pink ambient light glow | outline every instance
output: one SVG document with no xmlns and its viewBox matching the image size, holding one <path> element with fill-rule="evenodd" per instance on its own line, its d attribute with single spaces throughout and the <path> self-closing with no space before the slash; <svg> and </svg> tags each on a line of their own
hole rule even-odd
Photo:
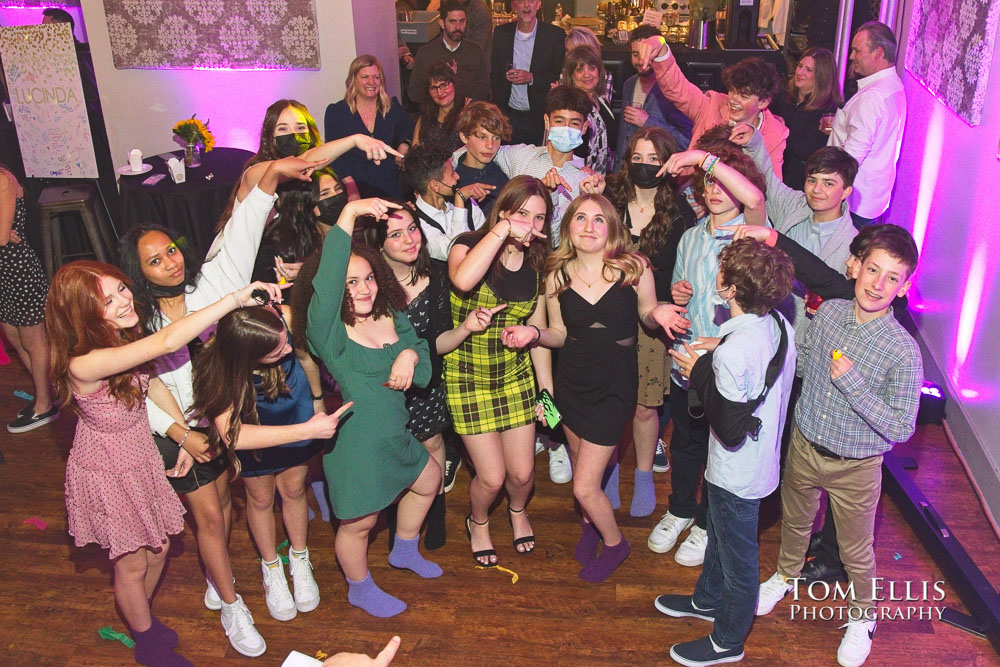
<svg viewBox="0 0 1000 667">
<path fill-rule="evenodd" d="M 955 351 L 957 364 L 960 368 L 965 364 L 971 345 L 981 301 L 983 290 L 986 266 L 986 251 L 985 247 L 980 247 L 975 252 L 968 268 L 965 293 L 962 299 L 956 335 L 956 344 Z"/>
</svg>

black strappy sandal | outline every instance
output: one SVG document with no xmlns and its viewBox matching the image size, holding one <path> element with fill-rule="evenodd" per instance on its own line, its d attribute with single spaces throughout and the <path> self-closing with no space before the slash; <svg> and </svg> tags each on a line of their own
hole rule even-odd
<svg viewBox="0 0 1000 667">
<path fill-rule="evenodd" d="M 492 568 L 497 566 L 497 562 L 491 562 L 490 558 L 496 557 L 497 554 L 495 549 L 489 549 L 485 550 L 475 551 L 471 554 L 477 566 Z M 471 523 L 480 526 L 485 526 L 489 524 L 489 519 L 482 523 L 476 522 L 471 519 L 471 512 L 466 517 L 465 524 L 467 535 L 471 545 Z M 483 562 L 478 559 L 486 558 L 487 562 Z"/>
<path fill-rule="evenodd" d="M 533 543 L 535 540 L 534 534 L 523 537 L 513 539 L 512 543 L 516 553 L 519 555 L 525 555 L 531 553 L 535 548 L 533 544 L 529 548 L 528 543 Z M 508 503 L 507 507 L 508 517 L 510 524 L 513 530 L 512 514 L 524 514 L 526 507 L 519 510 L 513 510 Z M 521 550 L 517 548 L 523 544 L 525 549 Z"/>
</svg>

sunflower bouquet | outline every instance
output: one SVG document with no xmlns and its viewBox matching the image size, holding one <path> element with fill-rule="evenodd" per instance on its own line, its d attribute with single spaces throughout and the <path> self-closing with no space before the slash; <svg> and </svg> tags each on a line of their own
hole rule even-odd
<svg viewBox="0 0 1000 667">
<path fill-rule="evenodd" d="M 215 145 L 215 138 L 208 128 L 208 122 L 203 123 L 192 114 L 192 117 L 178 122 L 173 128 L 173 134 L 181 138 L 187 144 L 203 144 L 205 152 L 211 151 Z"/>
</svg>

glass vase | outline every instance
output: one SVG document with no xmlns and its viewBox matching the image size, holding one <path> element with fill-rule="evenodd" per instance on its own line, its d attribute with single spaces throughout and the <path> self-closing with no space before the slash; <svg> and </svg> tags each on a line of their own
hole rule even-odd
<svg viewBox="0 0 1000 667">
<path fill-rule="evenodd" d="M 200 144 L 193 142 L 188 142 L 185 147 L 185 166 L 188 168 L 193 168 L 200 167 L 202 158 Z"/>
</svg>

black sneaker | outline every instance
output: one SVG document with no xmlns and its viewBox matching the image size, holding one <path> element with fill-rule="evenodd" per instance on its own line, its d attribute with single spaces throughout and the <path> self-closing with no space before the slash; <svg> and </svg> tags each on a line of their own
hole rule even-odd
<svg viewBox="0 0 1000 667">
<path fill-rule="evenodd" d="M 687 667 L 698 667 L 737 662 L 743 659 L 744 653 L 742 648 L 718 651 L 709 636 L 696 640 L 673 645 L 670 650 L 670 655 L 673 660 Z"/>
<path fill-rule="evenodd" d="M 447 457 L 445 461 L 444 482 L 444 492 L 447 493 L 451 491 L 455 484 L 457 479 L 457 472 L 462 464 L 462 460 L 460 456 L 453 459 Z"/>
<path fill-rule="evenodd" d="M 29 431 L 54 421 L 58 418 L 59 413 L 58 408 L 54 407 L 48 411 L 40 415 L 35 413 L 32 407 L 30 406 L 18 413 L 18 417 L 12 422 L 8 423 L 7 430 L 11 433 L 20 433 Z"/>
<path fill-rule="evenodd" d="M 809 561 L 805 564 L 801 572 L 800 576 L 806 584 L 819 581 L 830 583 L 837 581 L 848 581 L 848 576 L 842 564 L 838 562 L 831 562 L 828 557 L 820 556 Z"/>
<path fill-rule="evenodd" d="M 823 551 L 823 539 L 822 532 L 816 532 L 811 534 L 807 551 L 806 556 L 807 561 L 817 557 L 821 555 Z"/>
<path fill-rule="evenodd" d="M 654 602 L 656 609 L 665 614 L 672 617 L 692 617 L 711 622 L 715 620 L 714 615 L 717 610 L 703 610 L 699 609 L 694 606 L 692 596 L 672 595 L 659 595 Z"/>
</svg>

